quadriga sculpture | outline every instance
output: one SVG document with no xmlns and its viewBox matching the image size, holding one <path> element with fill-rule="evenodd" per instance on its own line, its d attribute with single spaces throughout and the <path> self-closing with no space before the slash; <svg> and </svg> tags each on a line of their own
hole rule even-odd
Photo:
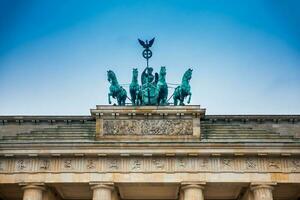
<svg viewBox="0 0 300 200">
<path fill-rule="evenodd" d="M 134 68 L 132 72 L 132 80 L 129 86 L 130 93 L 132 105 L 136 106 L 140 106 L 157 105 L 157 106 L 170 105 L 168 101 L 168 85 L 166 81 L 166 67 L 162 66 L 159 73 L 155 73 L 155 76 L 151 75 L 153 70 L 151 67 L 147 67 L 143 72 L 141 76 L 141 80 L 142 84 L 139 86 L 138 79 L 138 69 Z M 189 96 L 187 103 L 190 103 L 191 97 L 191 88 L 189 83 L 192 77 L 192 69 L 188 69 L 184 74 L 182 79 L 182 83 L 176 88 L 173 94 L 170 99 L 173 95 L 174 105 L 184 105 L 184 101 L 187 96 Z M 108 96 L 109 104 L 111 104 L 111 97 L 116 98 L 119 105 L 125 105 L 127 94 L 126 90 L 120 86 L 118 82 L 115 73 L 110 70 L 107 73 L 110 84 L 109 92 Z"/>
<path fill-rule="evenodd" d="M 108 99 L 110 105 L 111 103 L 111 99 L 110 97 L 116 98 L 118 103 L 118 105 L 120 105 L 124 106 L 126 101 L 127 95 L 127 94 L 126 90 L 122 87 L 120 86 L 118 82 L 115 74 L 112 70 L 108 70 L 107 73 L 108 80 L 110 83 L 111 84 L 109 88 Z"/>
<path fill-rule="evenodd" d="M 181 85 L 180 85 L 175 89 L 173 97 L 175 107 L 178 103 L 179 100 L 179 105 L 184 105 L 184 101 L 187 96 L 189 96 L 189 98 L 187 102 L 189 104 L 190 102 L 192 93 L 191 92 L 191 88 L 189 83 L 192 77 L 192 69 L 188 69 L 184 74 L 183 76 Z"/>
</svg>

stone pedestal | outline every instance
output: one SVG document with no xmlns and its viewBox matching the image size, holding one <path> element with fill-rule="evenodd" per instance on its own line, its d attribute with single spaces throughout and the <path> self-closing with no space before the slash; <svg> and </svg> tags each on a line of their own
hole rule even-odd
<svg viewBox="0 0 300 200">
<path fill-rule="evenodd" d="M 112 196 L 112 192 L 114 189 L 113 184 L 92 184 L 91 188 L 93 191 L 93 200 L 113 200 Z"/>
<path fill-rule="evenodd" d="M 181 187 L 182 193 L 181 195 L 184 197 L 181 197 L 181 199 L 186 200 L 204 200 L 204 195 L 203 191 L 204 189 L 204 185 L 203 183 L 199 184 L 195 183 L 191 183 L 187 184 L 182 184 L 182 189 Z"/>
<path fill-rule="evenodd" d="M 26 185 L 22 187 L 23 193 L 23 200 L 43 200 L 43 192 L 45 189 L 46 188 L 42 185 L 33 184 L 29 184 L 27 185 Z"/>
<path fill-rule="evenodd" d="M 148 140 L 156 139 L 163 140 L 185 139 L 192 138 L 190 139 L 200 138 L 201 133 L 200 126 L 200 118 L 205 116 L 205 109 L 200 109 L 199 105 L 194 106 L 190 105 L 188 106 L 115 106 L 97 106 L 96 109 L 91 109 L 92 116 L 96 118 L 96 139 L 113 139 Z"/>
<path fill-rule="evenodd" d="M 253 193 L 253 199 L 256 200 L 273 200 L 273 196 L 272 194 L 273 186 L 271 186 L 275 184 L 253 184 L 252 184 L 251 189 Z"/>
</svg>

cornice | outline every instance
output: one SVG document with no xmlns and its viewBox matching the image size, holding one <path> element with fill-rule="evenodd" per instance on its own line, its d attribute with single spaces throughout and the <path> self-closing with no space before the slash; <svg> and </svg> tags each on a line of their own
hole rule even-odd
<svg viewBox="0 0 300 200">
<path fill-rule="evenodd" d="M 283 122 L 291 122 L 293 123 L 300 122 L 300 115 L 205 115 L 203 121 L 206 121 L 214 123 L 215 122 L 219 122 L 221 121 L 230 123 L 231 122 L 244 122 L 242 123 L 251 122 L 259 122 L 257 123 L 270 122 L 276 123 Z"/>
<path fill-rule="evenodd" d="M 60 122 L 71 123 L 76 122 L 76 123 L 80 122 L 83 123 L 89 121 L 94 121 L 94 118 L 91 116 L 84 116 L 74 115 L 66 116 L 68 115 L 62 116 L 46 116 L 48 115 L 39 116 L 31 115 L 33 116 L 25 115 L 13 115 L 1 116 L 0 114 L 0 125 L 3 124 L 12 123 L 16 123 L 20 124 L 29 122 L 35 124 L 47 122 L 48 123 L 53 123 Z"/>
<path fill-rule="evenodd" d="M 40 144 L 38 145 L 23 146 L 19 145 L 1 145 L 0 156 L 10 157 L 13 156 L 27 156 L 31 157 L 40 156 L 64 156 L 68 155 L 79 156 L 84 156 L 88 155 L 93 156 L 104 156 L 108 155 L 115 156 L 131 156 L 135 155 L 150 156 L 160 155 L 167 156 L 187 156 L 185 155 L 194 156 L 230 156 L 228 155 L 241 156 L 251 155 L 260 156 L 284 156 L 282 157 L 296 156 L 300 156 L 300 144 L 269 144 L 249 145 L 251 144 L 237 145 L 233 144 L 229 145 L 209 145 L 205 144 L 191 145 L 176 144 L 168 145 L 157 144 L 149 145 L 115 145 L 111 144 L 101 145 L 82 145 L 78 146 L 66 145 L 56 145 L 50 146 L 46 144 Z"/>
<path fill-rule="evenodd" d="M 205 121 L 213 123 L 216 122 L 244 122 L 242 123 L 251 122 L 257 122 L 261 123 L 266 122 L 271 122 L 275 123 L 284 122 L 289 122 L 293 123 L 300 122 L 300 115 L 205 115 L 204 118 L 201 118 L 201 121 Z M 42 116 L 34 115 L 0 115 L 0 124 L 13 123 L 17 123 L 21 124 L 26 122 L 37 123 L 47 122 L 52 123 L 60 122 L 73 123 L 92 121 L 95 121 L 95 117 L 91 115 L 92 116 L 84 115 L 68 115 L 60 116 L 40 115 Z M 116 112 L 120 109 L 112 110 Z M 164 112 L 164 110 L 160 110 L 159 112 Z M 145 112 L 148 110 L 144 110 Z"/>
</svg>

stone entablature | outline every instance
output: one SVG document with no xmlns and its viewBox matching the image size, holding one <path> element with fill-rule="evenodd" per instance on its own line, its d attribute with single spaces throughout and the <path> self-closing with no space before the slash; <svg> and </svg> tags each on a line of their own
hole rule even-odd
<svg viewBox="0 0 300 200">
<path fill-rule="evenodd" d="M 238 157 L 183 157 L 158 157 L 154 156 L 142 157 L 136 157 L 59 157 L 55 158 L 51 157 L 19 158 L 0 158 L 0 174 L 34 173 L 102 173 L 186 173 L 197 173 L 201 172 L 212 173 L 300 173 L 300 157 L 250 157 L 246 156 Z"/>
</svg>

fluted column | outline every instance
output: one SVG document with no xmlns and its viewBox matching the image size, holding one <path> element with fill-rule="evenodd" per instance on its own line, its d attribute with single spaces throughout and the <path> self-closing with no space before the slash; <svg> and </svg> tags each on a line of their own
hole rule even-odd
<svg viewBox="0 0 300 200">
<path fill-rule="evenodd" d="M 271 186 L 275 184 L 252 184 L 251 189 L 253 193 L 254 200 L 273 200 L 273 196 L 272 194 L 273 186 Z"/>
<path fill-rule="evenodd" d="M 180 191 L 179 196 L 179 200 L 184 200 L 184 196 L 183 191 Z"/>
<path fill-rule="evenodd" d="M 39 184 L 27 184 L 22 187 L 23 193 L 23 200 L 42 200 L 43 198 L 43 192 L 45 189 L 45 187 L 43 185 Z"/>
<path fill-rule="evenodd" d="M 204 185 L 206 183 L 200 183 L 194 182 L 196 183 L 191 182 L 189 183 L 183 183 L 181 188 L 183 196 L 183 200 L 204 200 L 204 193 L 203 195 Z"/>
<path fill-rule="evenodd" d="M 238 200 L 254 200 L 253 197 L 253 193 L 250 189 L 250 188 L 246 191 L 247 192 L 243 194 L 245 195 L 241 196 L 243 197 Z"/>
<path fill-rule="evenodd" d="M 91 188 L 93 191 L 93 200 L 112 200 L 112 192 L 114 189 L 113 183 L 100 183 L 98 184 L 92 184 Z"/>
</svg>

